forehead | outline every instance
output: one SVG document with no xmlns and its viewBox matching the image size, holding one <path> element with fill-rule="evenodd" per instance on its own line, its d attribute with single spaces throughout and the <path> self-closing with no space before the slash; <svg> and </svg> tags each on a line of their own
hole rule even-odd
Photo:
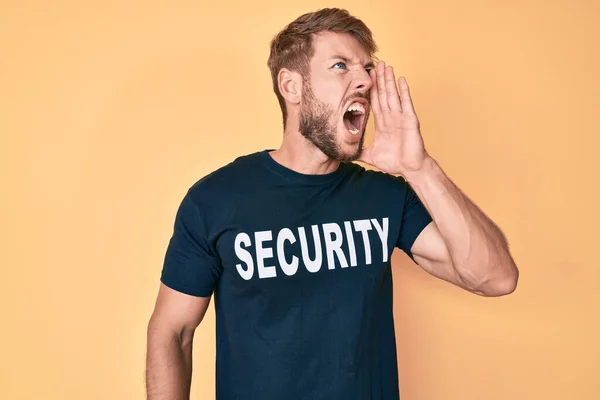
<svg viewBox="0 0 600 400">
<path fill-rule="evenodd" d="M 368 53 L 354 37 L 347 33 L 340 33 L 327 31 L 316 34 L 313 41 L 313 46 L 314 52 L 313 59 L 316 61 L 323 61 L 336 56 L 342 56 L 354 62 L 361 63 L 366 63 L 372 59 Z"/>
</svg>

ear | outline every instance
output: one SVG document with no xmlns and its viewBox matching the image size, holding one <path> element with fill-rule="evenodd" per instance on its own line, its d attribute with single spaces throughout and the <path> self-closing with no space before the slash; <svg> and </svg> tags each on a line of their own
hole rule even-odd
<svg viewBox="0 0 600 400">
<path fill-rule="evenodd" d="M 278 75 L 278 82 L 279 90 L 283 97 L 289 102 L 293 104 L 297 104 L 301 102 L 302 86 L 302 79 L 301 75 L 297 72 L 284 68 L 282 68 Z"/>
</svg>

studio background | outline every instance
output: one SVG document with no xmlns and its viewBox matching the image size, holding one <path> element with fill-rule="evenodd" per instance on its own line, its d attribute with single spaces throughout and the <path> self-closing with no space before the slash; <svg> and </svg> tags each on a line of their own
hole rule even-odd
<svg viewBox="0 0 600 400">
<path fill-rule="evenodd" d="M 427 275 L 400 253 L 394 255 L 395 310 L 402 400 L 503 400 L 508 399 L 597 400 L 600 396 L 600 306 L 598 246 L 598 148 L 600 97 L 600 1 L 548 1 L 402 0 L 277 2 L 273 1 L 64 1 L 0 1 L 0 160 L 1 182 L 0 399 L 97 400 L 144 399 L 146 326 L 154 305 L 162 263 L 178 204 L 191 183 L 242 154 L 279 146 L 282 137 L 280 113 L 266 64 L 271 37 L 300 14 L 327 6 L 342 6 L 368 23 L 381 50 L 377 55 L 407 77 L 427 147 L 449 176 L 504 229 L 521 272 L 518 290 L 505 298 L 480 298 Z M 214 399 L 214 313 L 212 304 L 195 337 L 192 399 Z"/>
</svg>

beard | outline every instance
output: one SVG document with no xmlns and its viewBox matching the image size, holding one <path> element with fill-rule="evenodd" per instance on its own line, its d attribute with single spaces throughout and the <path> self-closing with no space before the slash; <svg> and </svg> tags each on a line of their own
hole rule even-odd
<svg viewBox="0 0 600 400">
<path fill-rule="evenodd" d="M 359 143 L 356 151 L 350 153 L 343 150 L 336 140 L 338 131 L 337 133 L 335 118 L 335 113 L 332 107 L 316 99 L 308 81 L 303 86 L 303 102 L 300 109 L 299 131 L 305 138 L 315 146 L 329 158 L 341 162 L 350 162 L 358 160 L 363 150 L 365 131 L 367 123 L 368 115 L 365 117 Z M 356 95 L 352 98 L 360 97 L 365 98 L 365 96 Z"/>
</svg>

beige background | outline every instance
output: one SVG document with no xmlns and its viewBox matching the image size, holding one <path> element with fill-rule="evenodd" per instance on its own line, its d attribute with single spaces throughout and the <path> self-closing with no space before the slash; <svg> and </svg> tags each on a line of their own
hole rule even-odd
<svg viewBox="0 0 600 400">
<path fill-rule="evenodd" d="M 428 276 L 399 253 L 394 258 L 396 320 L 402 400 L 600 399 L 600 310 L 598 246 L 598 163 L 600 91 L 600 1 L 495 1 L 455 0 L 318 2 L 243 1 L 127 2 L 88 1 L 4 1 L 0 3 L 1 261 L 0 399 L 144 399 L 145 328 L 153 306 L 162 260 L 180 199 L 193 182 L 239 155 L 280 145 L 281 119 L 266 65 L 269 39 L 299 14 L 325 6 L 344 6 L 371 26 L 382 52 L 378 54 L 408 78 L 428 148 L 448 173 L 505 230 L 521 272 L 519 288 L 512 296 L 485 300 Z M 195 338 L 193 400 L 214 398 L 214 313 L 211 307 Z"/>
</svg>

